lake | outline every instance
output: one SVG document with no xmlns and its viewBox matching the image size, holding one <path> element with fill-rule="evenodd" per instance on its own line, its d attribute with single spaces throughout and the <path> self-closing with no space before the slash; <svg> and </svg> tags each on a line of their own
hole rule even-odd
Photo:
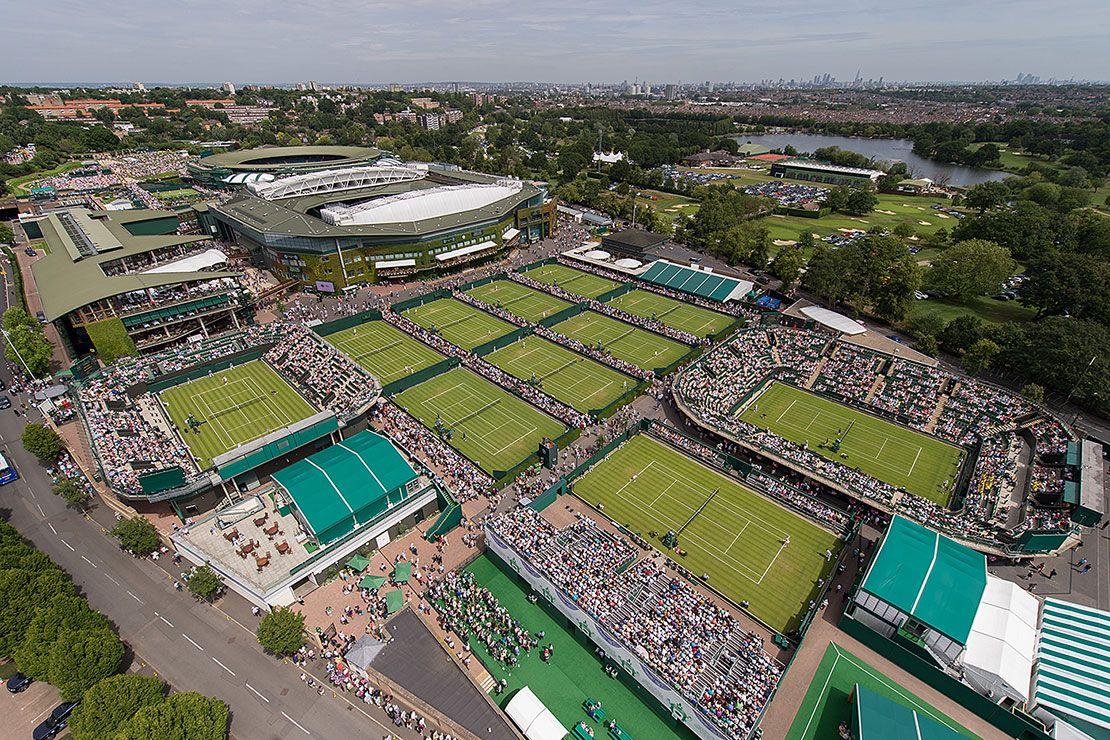
<svg viewBox="0 0 1110 740">
<path fill-rule="evenodd" d="M 798 133 L 738 136 L 734 137 L 739 143 L 752 142 L 776 149 L 790 145 L 800 152 L 811 152 L 820 148 L 834 146 L 861 154 L 879 161 L 904 161 L 915 177 L 926 177 L 943 183 L 946 177 L 948 185 L 964 187 L 989 181 L 1001 180 L 1012 175 L 1001 171 L 944 163 L 920 157 L 912 151 L 913 144 L 911 140 L 865 138 Z"/>
</svg>

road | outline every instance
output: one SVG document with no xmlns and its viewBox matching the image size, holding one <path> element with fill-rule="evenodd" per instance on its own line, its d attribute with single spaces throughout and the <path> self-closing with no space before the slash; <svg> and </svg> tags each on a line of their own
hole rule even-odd
<svg viewBox="0 0 1110 740">
<path fill-rule="evenodd" d="M 151 560 L 134 558 L 123 552 L 96 521 L 67 508 L 62 500 L 51 493 L 51 482 L 42 466 L 21 447 L 20 435 L 27 418 L 15 415 L 14 410 L 0 411 L 0 447 L 21 474 L 21 479 L 0 490 L 0 514 L 70 575 L 93 607 L 106 615 L 135 654 L 176 690 L 191 690 L 221 698 L 232 708 L 232 735 L 241 738 L 355 737 L 397 734 L 384 714 L 372 707 L 355 706 L 328 691 L 322 696 L 299 680 L 299 670 L 264 655 L 251 630 L 212 606 L 199 603 L 186 593 L 174 591 L 170 577 Z M 1 367 L 0 376 L 9 381 L 6 365 Z M 111 521 L 104 510 L 99 517 Z"/>
</svg>

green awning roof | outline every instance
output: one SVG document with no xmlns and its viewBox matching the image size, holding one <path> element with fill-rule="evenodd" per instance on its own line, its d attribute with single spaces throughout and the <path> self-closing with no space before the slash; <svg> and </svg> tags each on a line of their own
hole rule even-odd
<svg viewBox="0 0 1110 740">
<path fill-rule="evenodd" d="M 1034 683 L 1034 701 L 1071 722 L 1088 723 L 1110 731 L 1110 612 L 1047 597 L 1043 607 Z"/>
<path fill-rule="evenodd" d="M 962 740 L 964 736 L 955 730 L 909 707 L 885 697 L 856 683 L 853 693 L 853 720 L 856 740 L 887 740 L 893 738 L 908 740 Z"/>
<path fill-rule="evenodd" d="M 986 584 L 986 559 L 984 555 L 911 521 L 895 515 L 862 585 L 863 590 L 911 615 L 915 619 L 965 645 Z"/>
<path fill-rule="evenodd" d="M 387 438 L 367 430 L 333 445 L 277 472 L 272 476 L 290 495 L 315 536 L 324 544 L 334 541 L 358 526 L 367 523 L 402 501 L 408 495 L 404 487 L 417 476 L 406 460 Z"/>
<path fill-rule="evenodd" d="M 368 567 L 370 563 L 369 559 L 361 555 L 356 554 L 349 559 L 346 563 L 347 567 L 355 571 L 356 573 L 360 573 Z"/>
<path fill-rule="evenodd" d="M 407 583 L 411 576 L 412 568 L 412 564 L 406 561 L 402 561 L 397 564 L 394 569 L 392 574 L 394 582 L 399 583 Z"/>
<path fill-rule="evenodd" d="M 402 608 L 404 601 L 402 590 L 393 590 L 385 594 L 387 609 L 390 614 L 394 614 Z"/>
<path fill-rule="evenodd" d="M 384 584 L 386 580 L 384 576 L 372 575 L 367 575 L 362 578 L 358 584 L 359 588 L 374 590 L 378 589 Z"/>
</svg>

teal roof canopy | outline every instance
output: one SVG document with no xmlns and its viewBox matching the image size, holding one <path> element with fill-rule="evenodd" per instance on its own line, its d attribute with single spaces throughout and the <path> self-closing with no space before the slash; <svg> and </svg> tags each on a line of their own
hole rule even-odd
<svg viewBox="0 0 1110 740">
<path fill-rule="evenodd" d="M 964 736 L 955 730 L 909 707 L 885 697 L 856 683 L 853 693 L 853 720 L 856 740 L 886 740 L 892 738 L 903 738 L 909 740 L 962 740 Z"/>
<path fill-rule="evenodd" d="M 320 451 L 275 473 L 273 479 L 286 490 L 315 536 L 323 545 L 331 542 L 384 513 L 407 497 L 405 486 L 418 476 L 406 460 L 387 438 L 371 431 L 366 430 Z"/>
<path fill-rule="evenodd" d="M 966 643 L 986 585 L 986 559 L 984 555 L 911 521 L 895 515 L 861 588 L 961 644 Z"/>
</svg>

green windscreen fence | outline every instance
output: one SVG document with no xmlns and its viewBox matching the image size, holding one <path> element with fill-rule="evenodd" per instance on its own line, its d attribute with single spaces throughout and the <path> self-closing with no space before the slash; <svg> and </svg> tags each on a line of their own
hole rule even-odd
<svg viewBox="0 0 1110 740">
<path fill-rule="evenodd" d="M 138 481 L 144 494 L 151 495 L 182 486 L 185 482 L 185 471 L 179 466 L 174 466 L 138 476 Z"/>
<path fill-rule="evenodd" d="M 456 357 L 450 357 L 418 371 L 406 377 L 401 378 L 383 386 L 382 394 L 387 397 L 392 396 L 439 375 L 459 365 L 461 361 Z"/>
<path fill-rule="evenodd" d="M 211 373 L 216 373 L 233 366 L 242 364 L 259 358 L 273 346 L 267 345 L 231 355 L 214 362 L 196 366 L 185 370 L 163 376 L 149 383 L 147 388 L 150 393 L 157 393 L 168 388 L 205 376 Z"/>
<path fill-rule="evenodd" d="M 655 368 L 653 371 L 657 377 L 663 378 L 680 366 L 697 358 L 703 351 L 703 347 L 694 347 L 687 353 L 667 366 L 660 368 Z"/>
<path fill-rule="evenodd" d="M 1030 553 L 1039 552 L 1048 552 L 1058 549 L 1070 535 L 1070 531 L 1046 532 L 1038 532 L 1026 531 L 1019 539 L 1017 544 L 1022 551 Z"/>
<path fill-rule="evenodd" d="M 498 273 L 498 274 L 487 276 L 458 286 L 456 290 L 464 293 L 474 288 L 494 282 L 507 279 L 506 273 Z"/>
<path fill-rule="evenodd" d="M 392 304 L 392 310 L 397 313 L 401 313 L 407 310 L 441 298 L 450 297 L 450 291 L 443 289 L 439 289 L 430 293 L 419 296 Z"/>
<path fill-rule="evenodd" d="M 240 474 L 273 460 L 338 429 L 338 419 L 334 415 L 279 439 L 267 443 L 258 449 L 218 467 L 218 472 L 222 480 L 228 480 Z"/>
<path fill-rule="evenodd" d="M 529 508 L 541 512 L 556 501 L 558 496 L 567 492 L 567 482 L 565 478 L 560 478 L 558 481 L 532 500 L 529 504 Z"/>
<path fill-rule="evenodd" d="M 581 303 L 577 303 L 562 310 L 542 319 L 538 322 L 541 326 L 550 327 L 567 320 L 587 310 L 587 306 Z"/>
<path fill-rule="evenodd" d="M 597 296 L 596 300 L 600 302 L 605 303 L 615 298 L 637 289 L 639 287 L 633 283 L 624 283 L 616 288 L 607 292 Z"/>
<path fill-rule="evenodd" d="M 313 327 L 313 331 L 323 338 L 343 330 L 371 321 L 380 320 L 382 316 L 380 311 L 372 309 L 351 316 L 343 317 Z"/>
<path fill-rule="evenodd" d="M 596 409 L 592 409 L 588 412 L 590 416 L 596 420 L 601 420 L 607 418 L 616 412 L 618 409 L 632 401 L 649 385 L 648 381 L 640 381 L 620 396 L 602 408 Z"/>
<path fill-rule="evenodd" d="M 478 356 L 484 356 L 506 346 L 510 345 L 526 336 L 530 335 L 534 330 L 530 327 L 521 327 L 509 333 L 473 348 L 472 353 Z"/>
</svg>

